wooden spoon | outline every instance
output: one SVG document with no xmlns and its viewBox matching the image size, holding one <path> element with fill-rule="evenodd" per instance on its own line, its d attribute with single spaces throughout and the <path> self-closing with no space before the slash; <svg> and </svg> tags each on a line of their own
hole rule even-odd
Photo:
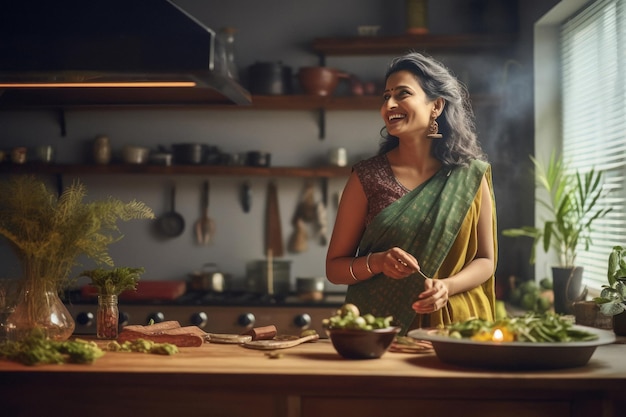
<svg viewBox="0 0 626 417">
<path fill-rule="evenodd" d="M 213 219 L 209 217 L 208 213 L 209 199 L 209 182 L 205 181 L 203 184 L 203 188 L 201 200 L 201 206 L 202 214 L 201 218 L 197 221 L 195 226 L 197 242 L 202 245 L 207 245 L 210 243 L 215 231 L 215 224 Z"/>
</svg>

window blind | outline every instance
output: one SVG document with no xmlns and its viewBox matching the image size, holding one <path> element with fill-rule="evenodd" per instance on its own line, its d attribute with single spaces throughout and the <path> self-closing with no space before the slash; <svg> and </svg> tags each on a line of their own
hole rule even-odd
<svg viewBox="0 0 626 417">
<path fill-rule="evenodd" d="M 583 242 L 579 243 L 576 265 L 584 267 L 584 284 L 591 289 L 598 289 L 606 282 L 608 256 L 612 247 L 616 245 L 626 246 L 626 60 L 626 0 L 598 0 L 561 26 L 562 91 L 563 97 L 563 157 L 571 170 L 578 170 L 583 173 L 593 168 L 604 172 L 604 188 L 610 191 L 609 195 L 598 203 L 598 208 L 612 207 L 612 211 L 605 217 L 594 221 L 593 244 L 586 250 Z"/>
</svg>

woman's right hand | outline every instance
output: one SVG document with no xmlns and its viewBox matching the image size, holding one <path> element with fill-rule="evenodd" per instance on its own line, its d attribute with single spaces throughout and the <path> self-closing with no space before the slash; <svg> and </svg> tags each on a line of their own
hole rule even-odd
<svg viewBox="0 0 626 417">
<path fill-rule="evenodd" d="M 394 247 L 382 252 L 376 252 L 371 254 L 370 263 L 374 273 L 382 273 L 387 276 L 394 279 L 403 279 L 420 269 L 418 261 L 409 253 L 398 247 Z"/>
</svg>

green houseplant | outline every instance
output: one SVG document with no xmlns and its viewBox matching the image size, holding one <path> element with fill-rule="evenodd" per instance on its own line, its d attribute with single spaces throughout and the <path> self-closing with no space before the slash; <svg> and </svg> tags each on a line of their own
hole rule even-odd
<svg viewBox="0 0 626 417">
<path fill-rule="evenodd" d="M 544 192 L 536 197 L 537 202 L 548 213 L 541 227 L 529 226 L 504 230 L 502 235 L 512 237 L 531 237 L 533 241 L 530 262 L 535 263 L 536 247 L 541 243 L 544 252 L 554 251 L 558 258 L 559 265 L 553 268 L 553 284 L 555 295 L 555 310 L 559 313 L 570 312 L 569 302 L 579 296 L 582 277 L 582 267 L 576 265 L 577 251 L 581 243 L 587 251 L 592 241 L 591 235 L 594 221 L 605 216 L 612 209 L 608 208 L 597 208 L 597 204 L 602 197 L 606 195 L 602 182 L 602 172 L 592 169 L 586 173 L 568 171 L 564 162 L 553 153 L 546 166 L 537 159 L 530 156 L 533 163 L 536 186 Z"/>
<path fill-rule="evenodd" d="M 626 250 L 620 246 L 614 246 L 609 256 L 607 274 L 608 284 L 603 285 L 601 293 L 599 297 L 595 297 L 593 300 L 599 307 L 602 314 L 613 317 L 613 325 L 616 334 L 622 335 L 626 334 L 626 322 L 626 315 L 623 314 L 626 309 Z"/>
<path fill-rule="evenodd" d="M 21 294 L 14 311 L 7 320 L 7 337 L 17 340 L 26 337 L 34 329 L 44 329 L 51 340 L 66 340 L 74 330 L 73 320 L 58 297 L 59 292 L 71 283 L 70 275 L 79 255 L 85 255 L 97 263 L 112 266 L 113 262 L 108 252 L 108 245 L 123 238 L 117 226 L 118 220 L 145 219 L 155 218 L 152 210 L 143 203 L 136 201 L 124 202 L 111 197 L 101 201 L 85 202 L 86 190 L 84 185 L 76 180 L 59 195 L 50 191 L 43 181 L 33 176 L 22 175 L 0 181 L 0 235 L 6 239 L 20 262 L 22 273 L 20 280 Z M 58 310 L 51 319 L 50 305 Z"/>
</svg>

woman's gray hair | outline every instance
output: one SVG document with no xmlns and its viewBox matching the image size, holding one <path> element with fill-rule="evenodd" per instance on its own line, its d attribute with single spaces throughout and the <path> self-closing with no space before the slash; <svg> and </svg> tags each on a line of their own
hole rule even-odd
<svg viewBox="0 0 626 417">
<path fill-rule="evenodd" d="M 474 114 L 469 101 L 469 95 L 466 87 L 440 62 L 431 57 L 416 52 L 412 52 L 393 59 L 385 75 L 385 82 L 394 73 L 405 70 L 413 74 L 429 99 L 434 100 L 440 97 L 444 99 L 445 105 L 442 113 L 438 119 L 439 131 L 444 137 L 440 139 L 431 139 L 434 141 L 432 149 L 433 156 L 447 166 L 456 166 L 467 165 L 470 161 L 475 159 L 486 160 L 486 156 L 481 148 L 476 135 L 474 120 Z M 380 155 L 398 146 L 399 139 L 387 133 L 384 127 L 380 132 L 383 137 L 379 150 Z"/>
</svg>

